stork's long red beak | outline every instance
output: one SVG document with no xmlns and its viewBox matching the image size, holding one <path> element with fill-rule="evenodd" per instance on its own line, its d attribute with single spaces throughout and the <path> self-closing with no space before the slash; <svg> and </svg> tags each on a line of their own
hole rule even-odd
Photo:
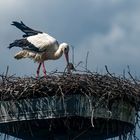
<svg viewBox="0 0 140 140">
<path fill-rule="evenodd" d="M 66 57 L 67 66 L 69 63 L 69 56 L 68 52 L 63 53 L 65 54 L 65 59 Z"/>
</svg>

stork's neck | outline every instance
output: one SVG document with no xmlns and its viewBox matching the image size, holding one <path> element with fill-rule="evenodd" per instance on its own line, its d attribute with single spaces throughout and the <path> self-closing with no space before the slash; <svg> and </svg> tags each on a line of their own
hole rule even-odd
<svg viewBox="0 0 140 140">
<path fill-rule="evenodd" d="M 58 59 L 62 56 L 63 52 L 63 45 L 62 47 L 60 43 L 58 50 L 56 51 L 54 55 L 54 59 Z"/>
</svg>

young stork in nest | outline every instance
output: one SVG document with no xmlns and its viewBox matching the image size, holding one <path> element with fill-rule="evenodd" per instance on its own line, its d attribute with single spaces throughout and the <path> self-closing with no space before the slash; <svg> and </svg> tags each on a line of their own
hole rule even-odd
<svg viewBox="0 0 140 140">
<path fill-rule="evenodd" d="M 37 77 L 39 77 L 39 75 L 41 64 L 43 68 L 44 77 L 45 76 L 46 78 L 46 69 L 44 63 L 45 60 L 54 60 L 59 59 L 62 55 L 64 53 L 67 63 L 68 67 L 69 65 L 69 54 L 68 56 L 69 50 L 69 45 L 66 43 L 59 44 L 57 40 L 51 36 L 46 33 L 32 29 L 24 24 L 22 21 L 20 22 L 13 21 L 11 25 L 13 25 L 17 27 L 19 29 L 25 33 L 22 39 L 15 40 L 14 42 L 10 44 L 8 48 L 10 49 L 13 47 L 19 47 L 23 49 L 14 56 L 16 59 L 29 58 L 33 59 L 34 61 L 39 63 L 37 70 Z"/>
</svg>

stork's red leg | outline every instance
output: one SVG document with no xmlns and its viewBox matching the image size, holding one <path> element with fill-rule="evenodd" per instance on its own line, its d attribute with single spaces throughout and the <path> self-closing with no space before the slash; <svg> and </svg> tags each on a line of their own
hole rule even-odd
<svg viewBox="0 0 140 140">
<path fill-rule="evenodd" d="M 39 76 L 40 68 L 42 63 L 39 63 L 37 70 L 37 77 L 36 75 L 37 79 Z"/>
<path fill-rule="evenodd" d="M 43 72 L 45 77 L 48 76 L 46 74 L 46 70 L 44 62 L 42 62 L 43 66 L 42 64 L 43 68 Z"/>
</svg>

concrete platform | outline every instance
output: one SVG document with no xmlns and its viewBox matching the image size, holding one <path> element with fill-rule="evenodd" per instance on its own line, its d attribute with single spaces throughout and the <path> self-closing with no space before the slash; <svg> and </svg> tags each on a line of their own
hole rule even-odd
<svg viewBox="0 0 140 140">
<path fill-rule="evenodd" d="M 72 95 L 58 96 L 59 95 L 52 96 L 48 96 L 40 98 L 23 99 L 19 100 L 4 101 L 0 101 L 0 132 L 20 138 L 27 140 L 60 140 L 72 139 L 75 140 L 86 140 L 84 139 L 91 140 L 103 140 L 103 139 L 121 135 L 132 131 L 135 126 L 135 107 L 131 104 L 126 101 L 119 99 L 115 100 L 108 104 L 103 100 L 102 100 L 96 104 L 98 99 L 93 96 L 87 96 L 80 94 L 70 94 Z"/>
</svg>

